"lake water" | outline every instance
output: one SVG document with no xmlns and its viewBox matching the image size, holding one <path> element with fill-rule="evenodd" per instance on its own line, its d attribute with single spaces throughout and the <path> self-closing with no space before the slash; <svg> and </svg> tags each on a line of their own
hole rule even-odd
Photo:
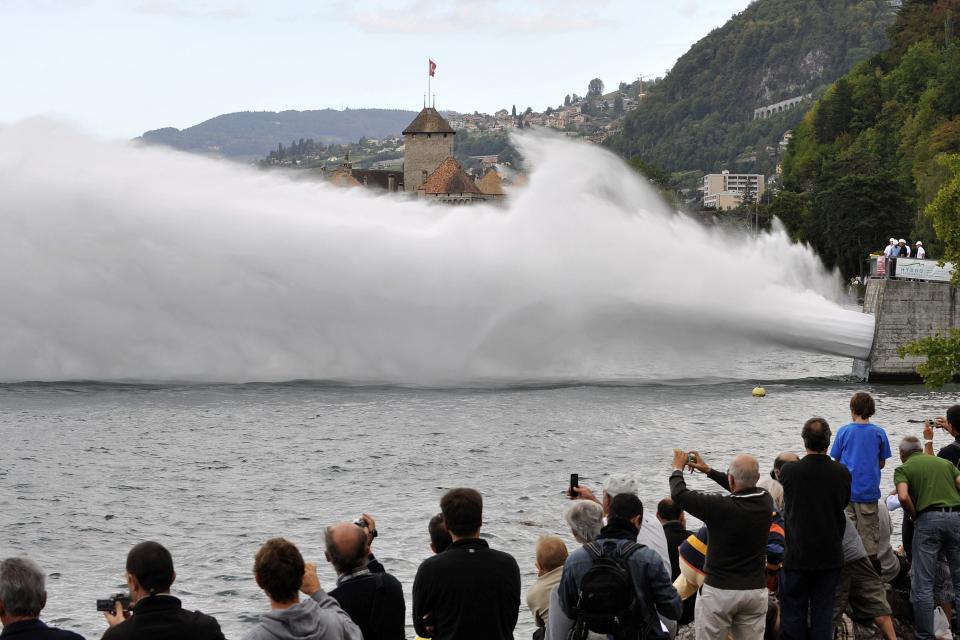
<svg viewBox="0 0 960 640">
<path fill-rule="evenodd" d="M 239 638 L 269 605 L 251 577 L 254 552 L 270 536 L 288 536 L 320 567 L 322 583 L 330 588 L 336 576 L 323 559 L 323 527 L 366 511 L 376 516 L 379 532 L 373 551 L 402 582 L 408 599 L 417 564 L 429 554 L 426 526 L 446 488 L 467 485 L 484 492 L 484 535 L 494 547 L 513 553 L 521 566 L 524 593 L 535 579 L 533 548 L 539 534 L 566 534 L 561 515 L 567 503 L 562 494 L 571 472 L 579 472 L 582 484 L 597 488 L 608 472 L 633 470 L 643 479 L 642 495 L 649 514 L 666 493 L 672 447 L 696 448 L 720 468 L 741 450 L 759 456 L 765 474 L 778 450 L 800 450 L 799 429 L 811 415 L 824 415 L 835 429 L 848 420 L 848 397 L 859 388 L 871 391 L 878 400 L 877 422 L 887 428 L 893 447 L 902 435 L 921 432 L 915 421 L 953 404 L 955 392 L 929 393 L 920 387 L 866 386 L 849 380 L 850 360 L 769 349 L 720 361 L 703 379 L 451 389 L 360 387 L 314 383 L 263 385 L 173 385 L 27 384 L 0 386 L 0 556 L 27 555 L 37 560 L 50 577 L 46 620 L 97 638 L 106 628 L 94 602 L 124 587 L 124 558 L 131 545 L 148 538 L 160 541 L 172 551 L 178 575 L 174 590 L 187 606 L 216 616 L 228 637 Z M 516 636 L 525 639 L 533 631 L 529 613 L 523 605 Z M 754 399 L 750 392 L 756 381 L 764 382 L 769 397 Z M 889 489 L 895 460 L 884 471 L 884 487 Z M 711 483 L 695 476 L 693 485 L 707 489 Z"/>
</svg>

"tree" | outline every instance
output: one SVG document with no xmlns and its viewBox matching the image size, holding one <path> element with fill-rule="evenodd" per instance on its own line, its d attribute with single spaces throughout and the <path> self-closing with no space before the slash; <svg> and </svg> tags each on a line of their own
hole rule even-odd
<svg viewBox="0 0 960 640">
<path fill-rule="evenodd" d="M 926 361 L 917 365 L 916 371 L 922 378 L 926 386 L 931 389 L 939 389 L 960 375 L 960 329 L 952 328 L 948 335 L 937 334 L 899 347 L 898 352 L 901 358 L 908 356 L 921 357 L 926 356 Z"/>
<path fill-rule="evenodd" d="M 624 110 L 623 100 L 620 94 L 618 93 L 614 100 L 613 107 L 613 112 L 615 116 L 619 116 L 623 114 Z"/>
<path fill-rule="evenodd" d="M 629 85 L 626 83 L 621 81 L 619 84 L 618 90 L 621 92 L 625 92 L 629 89 Z"/>
<path fill-rule="evenodd" d="M 591 99 L 600 97 L 603 94 L 604 84 L 600 78 L 594 78 L 588 83 L 587 99 Z"/>
<path fill-rule="evenodd" d="M 628 161 L 628 165 L 655 185 L 662 189 L 666 189 L 670 181 L 670 175 L 661 168 L 644 160 L 641 157 L 637 156 L 632 158 Z"/>
<path fill-rule="evenodd" d="M 549 106 L 545 109 L 544 114 L 547 115 L 551 115 L 554 111 L 552 107 Z"/>
<path fill-rule="evenodd" d="M 564 106 L 570 106 L 571 102 L 571 97 L 568 93 L 564 99 Z"/>
<path fill-rule="evenodd" d="M 947 167 L 952 174 L 952 178 L 941 188 L 934 199 L 925 210 L 925 214 L 932 219 L 938 240 L 943 243 L 944 251 L 942 261 L 960 265 L 960 217 L 958 213 L 960 209 L 960 155 L 953 154 L 940 157 L 938 161 L 941 165 Z M 954 270 L 952 286 L 960 285 L 960 271 Z"/>
<path fill-rule="evenodd" d="M 513 104 L 511 113 L 512 117 L 516 118 L 517 114 L 516 106 L 514 105 Z"/>
</svg>

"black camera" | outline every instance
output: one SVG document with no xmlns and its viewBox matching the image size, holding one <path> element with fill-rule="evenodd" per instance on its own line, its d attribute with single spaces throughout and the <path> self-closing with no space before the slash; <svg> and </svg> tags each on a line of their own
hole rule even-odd
<svg viewBox="0 0 960 640">
<path fill-rule="evenodd" d="M 117 602 L 121 603 L 124 612 L 130 612 L 131 603 L 130 596 L 124 593 L 118 593 L 106 599 L 99 599 L 96 601 L 97 605 L 97 611 L 102 612 L 115 612 Z"/>
</svg>

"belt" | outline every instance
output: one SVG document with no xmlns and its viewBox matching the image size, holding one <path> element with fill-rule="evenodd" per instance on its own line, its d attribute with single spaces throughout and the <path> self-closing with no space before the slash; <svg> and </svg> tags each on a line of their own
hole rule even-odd
<svg viewBox="0 0 960 640">
<path fill-rule="evenodd" d="M 960 506 L 950 507 L 938 507 L 928 507 L 919 513 L 936 512 L 960 512 Z"/>
</svg>

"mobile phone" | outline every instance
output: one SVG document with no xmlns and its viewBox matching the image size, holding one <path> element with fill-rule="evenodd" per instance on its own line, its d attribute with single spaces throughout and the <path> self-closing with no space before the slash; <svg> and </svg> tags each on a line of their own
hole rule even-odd
<svg viewBox="0 0 960 640">
<path fill-rule="evenodd" d="M 579 487 L 579 477 L 577 473 L 572 473 L 570 476 L 570 488 L 567 494 L 571 497 L 574 497 L 576 495 L 574 489 Z"/>
</svg>

